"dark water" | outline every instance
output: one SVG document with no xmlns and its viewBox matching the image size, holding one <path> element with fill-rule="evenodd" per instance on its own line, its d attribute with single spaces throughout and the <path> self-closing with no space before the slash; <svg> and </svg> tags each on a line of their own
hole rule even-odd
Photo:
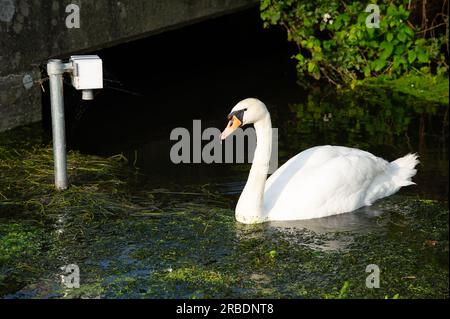
<svg viewBox="0 0 450 319">
<path fill-rule="evenodd" d="M 79 96 L 67 86 L 68 143 L 70 147 L 87 154 L 110 155 L 122 153 L 145 173 L 165 181 L 168 176 L 192 181 L 193 177 L 200 182 L 217 182 L 217 177 L 226 178 L 230 176 L 230 164 L 212 165 L 187 164 L 174 166 L 169 157 L 169 152 L 175 142 L 168 139 L 173 128 L 184 127 L 192 133 L 193 119 L 201 120 L 202 129 L 213 127 L 223 129 L 226 124 L 226 115 L 237 102 L 248 97 L 257 97 L 267 104 L 272 116 L 273 126 L 279 129 L 280 163 L 301 151 L 315 145 L 331 144 L 361 148 L 391 161 L 409 152 L 419 152 L 421 163 L 414 192 L 440 199 L 448 198 L 448 110 L 446 106 L 407 96 L 380 88 L 358 89 L 338 96 L 333 88 L 322 82 L 306 89 L 298 86 L 295 64 L 291 57 L 295 50 L 286 40 L 285 33 L 280 29 L 267 30 L 262 28 L 256 9 L 243 12 L 179 30 L 96 52 L 102 57 L 105 70 L 105 89 L 97 92 L 94 102 L 80 102 Z M 49 128 L 48 102 L 44 107 L 45 125 Z"/>
<path fill-rule="evenodd" d="M 94 102 L 81 105 L 68 98 L 68 141 L 70 148 L 88 154 L 108 156 L 123 152 L 131 168 L 126 186 L 127 205 L 139 205 L 145 209 L 121 207 L 122 214 L 104 216 L 88 208 L 83 220 L 64 211 L 43 225 L 20 217 L 20 213 L 0 219 L 2 240 L 13 240 L 18 250 L 31 251 L 30 255 L 18 253 L 1 267 L 1 295 L 8 298 L 58 297 L 115 298 L 279 297 L 312 298 L 365 297 L 448 298 L 448 107 L 399 94 L 392 90 L 362 89 L 339 94 L 323 83 L 306 90 L 297 85 L 295 66 L 290 59 L 292 48 L 286 43 L 282 32 L 262 30 L 255 10 L 159 36 L 99 52 L 104 61 L 107 88 L 98 93 Z M 419 152 L 421 163 L 414 181 L 418 184 L 402 189 L 398 194 L 352 213 L 315 220 L 247 226 L 234 222 L 234 206 L 246 180 L 249 164 L 172 164 L 168 154 L 174 142 L 169 140 L 170 131 L 176 127 L 185 127 L 192 132 L 192 119 L 202 119 L 202 127 L 224 127 L 229 110 L 241 98 L 256 96 L 266 103 L 272 115 L 273 126 L 279 129 L 279 164 L 308 147 L 324 144 L 344 145 L 367 150 L 390 161 L 410 152 Z M 59 267 L 71 263 L 80 266 L 81 289 L 66 289 L 61 284 Z M 378 264 L 382 273 L 380 290 L 365 288 L 366 269 L 367 264 Z M 338 290 L 349 281 L 348 291 L 340 295 Z M 111 197 L 112 202 L 126 195 L 119 193 Z"/>
</svg>

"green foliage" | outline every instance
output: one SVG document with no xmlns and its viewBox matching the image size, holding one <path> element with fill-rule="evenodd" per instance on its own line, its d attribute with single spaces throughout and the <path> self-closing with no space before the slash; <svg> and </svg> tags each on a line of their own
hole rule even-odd
<svg viewBox="0 0 450 319">
<path fill-rule="evenodd" d="M 314 87 L 307 92 L 303 102 L 289 104 L 289 110 L 285 110 L 278 121 L 274 113 L 274 122 L 284 123 L 288 121 L 288 125 L 279 126 L 280 145 L 279 150 L 290 150 L 289 155 L 300 149 L 305 149 L 313 145 L 332 144 L 360 148 L 380 154 L 381 149 L 389 148 L 398 150 L 397 156 L 423 148 L 420 143 L 410 142 L 416 140 L 420 140 L 425 143 L 424 137 L 433 134 L 442 135 L 442 143 L 447 140 L 448 124 L 446 118 L 448 110 L 448 91 L 443 83 L 449 83 L 429 75 L 420 77 L 412 76 L 406 76 L 393 80 L 388 80 L 383 77 L 367 80 L 353 89 L 336 89 L 332 90 L 326 85 Z M 426 133 L 420 133 L 420 122 L 429 122 Z M 431 146 L 434 142 L 427 138 L 425 142 Z M 279 152 L 280 157 L 284 158 L 285 154 Z M 442 172 L 446 168 L 438 168 Z M 441 92 L 433 95 L 432 92 Z"/>
<path fill-rule="evenodd" d="M 448 79 L 443 76 L 435 76 L 428 74 L 407 74 L 407 75 L 394 79 L 385 76 L 381 76 L 377 78 L 369 78 L 360 82 L 361 86 L 365 87 L 389 89 L 393 91 L 402 93 L 423 101 L 423 103 L 429 102 L 442 104 L 444 106 L 449 104 L 449 84 Z"/>
<path fill-rule="evenodd" d="M 432 71 L 440 76 L 448 71 L 448 65 L 443 50 L 448 41 L 444 34 L 436 37 L 424 38 L 419 26 L 414 26 L 410 20 L 409 1 L 405 0 L 390 1 L 386 0 L 377 1 L 380 11 L 379 28 L 369 28 L 366 24 L 366 20 L 370 21 L 372 12 L 365 12 L 368 3 L 364 2 L 346 0 L 342 1 L 328 0 L 307 1 L 303 0 L 263 0 L 260 7 L 262 19 L 266 28 L 272 25 L 281 25 L 287 30 L 288 40 L 297 44 L 299 51 L 295 56 L 298 70 L 301 75 L 310 75 L 316 79 L 325 78 L 337 85 L 354 82 L 355 80 L 384 74 L 394 78 L 413 70 L 419 70 L 428 74 Z M 411 8 L 417 7 L 412 4 Z"/>
<path fill-rule="evenodd" d="M 335 291 L 332 293 L 327 293 L 323 295 L 323 298 L 328 299 L 345 299 L 347 296 L 347 292 L 350 284 L 349 281 L 345 281 L 343 285 L 339 291 Z M 337 290 L 336 287 L 335 290 Z"/>
<path fill-rule="evenodd" d="M 37 235 L 31 231 L 21 229 L 19 224 L 15 224 L 3 225 L 3 223 L 0 227 L 0 263 L 3 265 L 7 264 L 11 259 L 18 258 L 29 258 L 35 254 L 40 249 L 39 245 L 37 241 Z"/>
</svg>

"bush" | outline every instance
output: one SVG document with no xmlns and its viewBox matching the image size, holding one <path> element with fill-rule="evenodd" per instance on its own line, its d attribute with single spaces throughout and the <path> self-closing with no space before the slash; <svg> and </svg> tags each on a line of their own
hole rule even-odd
<svg viewBox="0 0 450 319">
<path fill-rule="evenodd" d="M 337 85 L 351 83 L 356 80 L 383 74 L 393 78 L 414 70 L 424 73 L 445 74 L 448 70 L 447 53 L 448 55 L 448 40 L 445 33 L 448 28 L 448 15 L 444 14 L 441 0 L 439 6 L 434 5 L 430 12 L 416 1 L 400 0 L 377 0 L 379 11 L 379 28 L 367 26 L 367 22 L 373 22 L 374 9 L 368 6 L 368 2 L 345 0 L 340 1 L 332 0 L 283 0 L 262 0 L 260 8 L 264 26 L 280 25 L 287 30 L 288 40 L 297 44 L 299 53 L 295 55 L 298 70 L 301 75 L 310 75 L 316 79 L 325 78 Z M 432 12 L 434 18 L 424 19 Z M 431 20 L 431 26 L 426 24 Z"/>
</svg>

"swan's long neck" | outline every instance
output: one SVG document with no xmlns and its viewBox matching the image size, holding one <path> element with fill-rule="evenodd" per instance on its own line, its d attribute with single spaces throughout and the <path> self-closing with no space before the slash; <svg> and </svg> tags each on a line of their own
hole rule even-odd
<svg viewBox="0 0 450 319">
<path fill-rule="evenodd" d="M 254 125 L 256 132 L 257 144 L 252 165 L 249 174 L 247 182 L 242 192 L 236 207 L 236 218 L 239 222 L 248 223 L 252 223 L 264 221 L 266 217 L 264 213 L 263 200 L 265 185 L 269 168 L 269 164 L 271 155 L 272 141 L 272 131 L 270 115 L 268 114 L 261 120 L 254 123 Z"/>
</svg>

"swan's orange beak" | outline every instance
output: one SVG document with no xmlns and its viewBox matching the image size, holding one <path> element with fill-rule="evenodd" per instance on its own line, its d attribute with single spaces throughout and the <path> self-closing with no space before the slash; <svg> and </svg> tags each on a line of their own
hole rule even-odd
<svg viewBox="0 0 450 319">
<path fill-rule="evenodd" d="M 227 127 L 224 130 L 221 135 L 221 139 L 223 140 L 227 138 L 230 135 L 238 128 L 241 126 L 242 123 L 234 114 L 228 123 Z"/>
</svg>

